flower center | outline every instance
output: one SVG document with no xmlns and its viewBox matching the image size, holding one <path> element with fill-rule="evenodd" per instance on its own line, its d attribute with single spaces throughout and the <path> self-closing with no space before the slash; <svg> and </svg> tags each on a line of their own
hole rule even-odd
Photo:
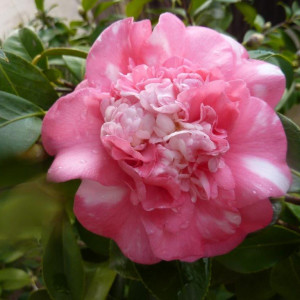
<svg viewBox="0 0 300 300">
<path fill-rule="evenodd" d="M 176 74 L 173 70 L 159 70 L 160 75 L 153 76 L 153 70 L 146 69 L 148 73 L 137 80 L 134 72 L 121 78 L 113 88 L 112 97 L 102 101 L 101 108 L 105 122 L 101 129 L 101 139 L 113 158 L 119 161 L 121 166 L 125 166 L 128 173 L 128 167 L 136 173 L 140 178 L 144 178 L 145 182 L 160 185 L 159 180 L 173 183 L 180 187 L 181 192 L 187 192 L 191 194 L 191 200 L 195 203 L 199 198 L 205 200 L 218 196 L 210 175 L 225 165 L 221 156 L 229 150 L 226 131 L 216 127 L 218 120 L 215 110 L 210 106 L 199 103 L 199 115 L 191 121 L 189 116 L 191 108 L 187 101 L 182 101 L 182 94 L 190 89 L 201 88 L 204 79 L 197 73 Z"/>
</svg>

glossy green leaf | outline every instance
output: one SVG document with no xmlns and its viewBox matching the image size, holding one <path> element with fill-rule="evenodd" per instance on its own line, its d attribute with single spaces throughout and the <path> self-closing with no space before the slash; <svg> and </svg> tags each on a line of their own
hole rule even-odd
<svg viewBox="0 0 300 300">
<path fill-rule="evenodd" d="M 268 300 L 277 293 L 271 288 L 270 283 L 270 269 L 261 272 L 243 275 L 238 279 L 235 285 L 236 294 L 238 299 L 249 300 Z"/>
<path fill-rule="evenodd" d="M 112 1 L 108 1 L 99 3 L 95 8 L 93 14 L 94 12 L 94 17 L 97 17 L 98 16 L 107 9 L 113 5 L 120 2 L 122 0 L 114 0 Z"/>
<path fill-rule="evenodd" d="M 20 269 L 12 268 L 5 268 L 0 270 L 0 283 L 1 287 L 5 290 L 16 290 L 21 288 L 31 283 L 31 279 L 29 275 L 24 271 Z"/>
<path fill-rule="evenodd" d="M 135 264 L 130 260 L 126 257 L 123 254 L 117 245 L 114 241 L 111 241 L 110 244 L 110 263 L 109 261 L 110 268 L 114 270 L 122 276 L 126 278 L 134 279 L 139 280 L 139 276 L 135 267 Z"/>
<path fill-rule="evenodd" d="M 35 4 L 37 9 L 41 11 L 44 11 L 44 0 L 35 0 Z"/>
<path fill-rule="evenodd" d="M 0 60 L 0 90 L 22 97 L 31 102 L 36 104 L 44 109 L 48 109 L 54 102 L 58 97 L 58 96 L 53 87 L 48 80 L 42 73 L 39 69 L 20 57 L 8 52 L 6 52 L 7 57 L 10 62 L 5 62 L 4 60 Z"/>
<path fill-rule="evenodd" d="M 31 293 L 28 300 L 52 300 L 49 295 L 46 289 L 40 289 L 36 291 L 32 293 Z"/>
<path fill-rule="evenodd" d="M 92 299 L 103 300 L 107 299 L 107 296 L 116 276 L 116 272 L 112 270 L 108 267 L 108 263 L 97 264 L 99 265 L 90 264 L 86 264 L 86 291 L 83 299 Z"/>
<path fill-rule="evenodd" d="M 67 67 L 70 71 L 75 77 L 79 82 L 83 80 L 84 79 L 85 71 L 86 60 L 78 57 L 66 56 L 64 54 L 63 59 Z"/>
<path fill-rule="evenodd" d="M 10 52 L 23 58 L 30 62 L 31 62 L 34 57 L 39 54 L 43 52 L 44 47 L 41 41 L 35 32 L 28 28 L 23 28 L 13 32 L 3 43 L 3 50 Z M 48 66 L 47 59 L 46 57 L 39 61 L 38 66 L 43 69 L 46 69 Z"/>
<path fill-rule="evenodd" d="M 40 135 L 41 125 L 41 120 L 39 117 L 43 116 L 45 113 L 42 109 L 30 102 L 20 97 L 4 92 L 0 91 L 0 138 L 1 142 L 0 147 L 0 161 L 14 155 L 24 152 L 37 140 Z"/>
<path fill-rule="evenodd" d="M 255 272 L 266 269 L 272 266 L 282 259 L 291 254 L 300 243 L 300 234 L 285 228 L 278 226 L 272 226 L 250 236 L 239 246 L 229 253 L 225 255 L 215 258 L 228 268 L 237 272 L 246 273 Z"/>
<path fill-rule="evenodd" d="M 284 297 L 285 300 L 298 300 L 300 293 L 300 259 L 299 255 L 295 254 L 281 261 L 277 264 L 276 264 L 271 273 L 271 285 L 274 290 Z"/>
<path fill-rule="evenodd" d="M 107 256 L 109 255 L 110 243 L 110 239 L 97 235 L 87 230 L 78 222 L 76 222 L 76 227 L 80 236 L 81 240 L 94 252 L 103 256 Z"/>
<path fill-rule="evenodd" d="M 287 162 L 290 167 L 291 168 L 299 172 L 300 172 L 300 127 L 287 117 L 281 114 L 278 114 L 283 126 L 287 137 L 288 145 L 287 158 Z"/>
<path fill-rule="evenodd" d="M 130 17 L 134 17 L 136 20 L 142 12 L 145 5 L 151 1 L 152 0 L 131 0 L 126 6 L 126 16 Z"/>
<path fill-rule="evenodd" d="M 288 208 L 299 221 L 300 221 L 300 206 L 298 205 L 297 205 L 290 203 L 285 203 L 285 204 Z"/>
<path fill-rule="evenodd" d="M 0 51 L 0 59 L 4 60 L 4 61 L 8 62 L 8 58 L 6 57 L 5 53 L 1 48 Z"/>
<path fill-rule="evenodd" d="M 98 2 L 100 1 L 98 0 L 82 0 L 81 3 L 82 6 L 85 11 L 87 11 L 93 8 L 97 3 Z"/>
<path fill-rule="evenodd" d="M 184 279 L 185 283 L 183 287 L 178 293 L 178 299 L 181 300 L 197 299 L 202 300 L 200 299 L 205 299 L 210 284 L 211 276 L 211 264 L 209 259 L 205 258 L 197 261 L 193 263 L 185 263 L 181 262 L 180 265 L 182 271 L 182 275 Z"/>
<path fill-rule="evenodd" d="M 202 5 L 200 5 L 196 8 L 195 9 L 192 14 L 194 15 L 192 16 L 195 16 L 201 13 L 205 10 L 210 7 L 210 6 L 213 2 L 213 0 L 208 0 L 206 1 L 202 1 L 201 4 Z"/>
<path fill-rule="evenodd" d="M 43 261 L 43 275 L 45 283 L 49 293 L 54 299 L 73 300 L 83 300 L 84 284 L 84 275 L 83 266 L 80 253 L 72 227 L 66 217 L 61 216 L 55 223 L 51 234 L 50 235 L 44 254 Z"/>
<path fill-rule="evenodd" d="M 243 14 L 244 18 L 245 21 L 251 26 L 253 25 L 257 14 L 256 9 L 251 5 L 245 2 L 240 2 L 235 4 L 238 10 Z"/>
</svg>

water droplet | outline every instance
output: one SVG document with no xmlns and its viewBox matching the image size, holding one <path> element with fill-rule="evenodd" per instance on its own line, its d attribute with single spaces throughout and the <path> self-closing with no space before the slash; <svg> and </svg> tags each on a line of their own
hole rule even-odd
<svg viewBox="0 0 300 300">
<path fill-rule="evenodd" d="M 92 153 L 97 154 L 99 153 L 99 151 L 95 149 L 94 150 L 93 148 Z"/>
<path fill-rule="evenodd" d="M 255 190 L 252 191 L 253 194 L 257 194 L 257 191 Z"/>
<path fill-rule="evenodd" d="M 178 213 L 178 209 L 176 208 L 172 208 L 172 210 L 174 213 Z"/>
<path fill-rule="evenodd" d="M 56 167 L 59 169 L 60 169 L 64 168 L 61 166 Z"/>
<path fill-rule="evenodd" d="M 83 159 L 79 161 L 81 162 L 79 163 L 83 164 L 87 163 L 87 161 Z"/>
</svg>

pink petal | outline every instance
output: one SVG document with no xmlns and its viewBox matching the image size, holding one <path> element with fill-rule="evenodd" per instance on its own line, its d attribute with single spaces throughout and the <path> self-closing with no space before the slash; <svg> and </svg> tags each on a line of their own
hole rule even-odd
<svg viewBox="0 0 300 300">
<path fill-rule="evenodd" d="M 263 228 L 270 224 L 271 221 L 273 216 L 273 211 L 272 206 L 270 200 L 266 198 L 247 206 L 245 206 L 239 209 L 240 212 L 242 217 L 241 230 L 245 231 L 246 232 L 252 232 Z"/>
<path fill-rule="evenodd" d="M 110 158 L 103 147 L 100 140 L 100 129 L 103 122 L 100 112 L 99 104 L 101 97 L 99 93 L 93 89 L 83 88 L 59 99 L 51 108 L 43 120 L 42 135 L 43 144 L 47 152 L 51 155 L 57 155 L 49 171 L 49 179 L 56 181 L 64 181 L 79 178 L 86 178 L 96 180 L 104 184 L 113 184 L 124 176 L 116 162 Z M 110 172 L 106 172 L 109 168 Z"/>
<path fill-rule="evenodd" d="M 239 208 L 251 204 L 261 199 L 280 196 L 286 192 L 291 182 L 291 177 L 289 169 L 285 161 L 287 147 L 285 134 L 279 119 L 270 106 L 260 99 L 255 98 L 251 98 L 251 101 L 244 101 L 240 103 L 240 113 L 238 118 L 232 131 L 228 133 L 229 137 L 230 150 L 225 154 L 224 158 L 226 163 L 230 168 L 235 179 L 236 185 L 235 190 Z"/>
<path fill-rule="evenodd" d="M 262 99 L 268 103 L 273 108 L 277 105 L 281 98 L 285 89 L 285 77 L 279 67 L 262 61 L 254 60 L 248 60 L 244 59 L 236 68 L 233 78 L 239 79 L 243 79 L 246 83 L 251 95 L 258 98 Z"/>
<path fill-rule="evenodd" d="M 233 52 L 234 52 L 237 59 L 238 60 L 242 58 L 248 59 L 249 57 L 249 55 L 247 51 L 241 44 L 231 37 L 225 34 L 222 34 L 222 37 L 231 45 Z"/>
<path fill-rule="evenodd" d="M 220 34 L 213 30 L 208 28 L 195 26 L 191 26 L 186 28 L 185 39 L 182 39 L 181 43 L 184 43 L 185 47 L 183 56 L 194 63 L 205 69 L 212 70 L 216 68 L 220 68 L 224 74 L 232 74 L 234 71 L 234 59 L 233 50 L 230 43 Z"/>
<path fill-rule="evenodd" d="M 183 52 L 185 31 L 185 27 L 181 20 L 175 16 L 169 13 L 165 13 L 160 16 L 158 24 L 155 27 L 145 46 L 144 54 L 144 61 L 149 65 L 156 65 L 161 64 L 169 58 L 175 56 L 181 56 Z"/>
<path fill-rule="evenodd" d="M 132 205 L 129 199 L 130 195 L 130 190 L 126 185 L 112 186 L 104 186 L 96 182 L 84 179 L 77 193 L 74 205 L 74 212 L 80 223 L 86 228 L 93 233 L 114 239 L 121 249 L 124 254 L 130 259 L 138 263 L 147 264 L 157 263 L 160 259 L 154 256 L 150 246 L 148 238 L 143 225 L 140 220 L 140 213 L 138 207 Z"/>
<path fill-rule="evenodd" d="M 95 42 L 90 51 L 87 59 L 86 76 L 91 86 L 101 88 L 102 91 L 108 91 L 112 82 L 116 81 L 120 73 L 124 74 L 128 73 L 130 64 L 133 65 L 137 63 L 141 63 L 140 54 L 144 42 L 151 33 L 151 26 L 150 21 L 146 20 L 146 21 L 134 23 L 132 18 L 128 18 L 114 23 L 103 31 L 103 32 Z"/>
</svg>

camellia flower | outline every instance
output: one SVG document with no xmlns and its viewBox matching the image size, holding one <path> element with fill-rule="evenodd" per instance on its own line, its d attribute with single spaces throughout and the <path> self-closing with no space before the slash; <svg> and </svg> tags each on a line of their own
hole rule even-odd
<svg viewBox="0 0 300 300">
<path fill-rule="evenodd" d="M 245 49 L 231 38 L 207 28 L 195 26 L 187 27 L 174 15 L 168 13 L 162 15 L 153 31 L 149 20 L 134 23 L 131 18 L 118 21 L 107 28 L 93 45 L 88 55 L 86 77 L 74 92 L 58 100 L 48 112 L 43 122 L 42 135 L 45 148 L 50 155 L 55 155 L 55 159 L 49 171 L 49 178 L 54 181 L 64 181 L 77 178 L 83 179 L 75 200 L 75 213 L 80 223 L 90 231 L 114 239 L 125 255 L 135 262 L 149 264 L 164 260 L 193 261 L 200 258 L 224 254 L 238 245 L 249 233 L 267 226 L 273 217 L 272 207 L 268 198 L 282 196 L 290 185 L 290 173 L 285 161 L 286 151 L 286 139 L 281 123 L 274 110 L 285 88 L 285 79 L 279 68 L 264 62 L 250 59 Z"/>
</svg>

